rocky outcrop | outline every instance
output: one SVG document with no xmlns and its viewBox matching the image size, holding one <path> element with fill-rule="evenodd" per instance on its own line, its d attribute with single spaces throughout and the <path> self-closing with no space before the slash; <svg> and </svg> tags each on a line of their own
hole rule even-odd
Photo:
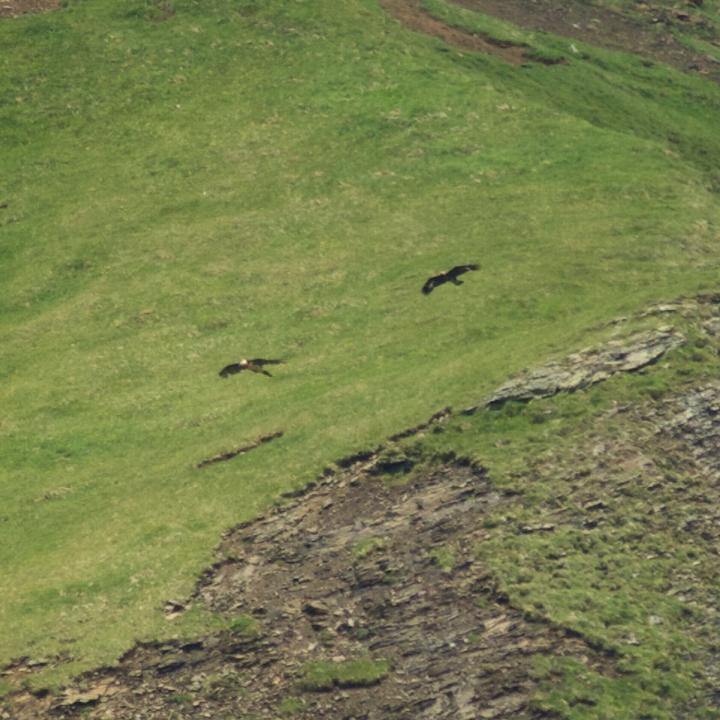
<svg viewBox="0 0 720 720">
<path fill-rule="evenodd" d="M 230 631 L 192 641 L 139 645 L 119 660 L 117 668 L 90 674 L 59 698 L 29 701 L 13 720 L 41 717 L 152 720 L 228 717 L 279 718 L 290 708 L 297 718 L 378 720 L 414 718 L 432 720 L 541 718 L 547 716 L 531 705 L 538 686 L 531 668 L 539 655 L 572 658 L 600 674 L 614 673 L 614 657 L 565 629 L 512 606 L 473 549 L 489 533 L 484 524 L 487 513 L 516 498 L 493 489 L 483 469 L 466 461 L 423 472 L 409 484 L 394 485 L 375 479 L 371 473 L 352 468 L 263 517 L 230 531 L 219 550 L 222 559 L 203 576 L 191 601 L 230 617 Z"/>
<path fill-rule="evenodd" d="M 663 412 L 671 417 L 661 422 L 659 432 L 670 436 L 683 445 L 689 447 L 699 466 L 715 480 L 720 479 L 720 385 L 714 384 L 698 388 L 667 402 Z"/>
<path fill-rule="evenodd" d="M 540 368 L 530 371 L 500 387 L 485 403 L 490 407 L 498 407 L 510 400 L 527 401 L 537 398 L 549 397 L 560 392 L 572 392 L 605 380 L 617 373 L 635 371 L 655 362 L 668 351 L 683 344 L 685 340 L 681 334 L 668 331 L 664 332 L 655 330 L 634 335 L 626 339 L 611 341 L 600 347 L 587 349 L 571 355 L 561 361 L 550 363 Z"/>
</svg>

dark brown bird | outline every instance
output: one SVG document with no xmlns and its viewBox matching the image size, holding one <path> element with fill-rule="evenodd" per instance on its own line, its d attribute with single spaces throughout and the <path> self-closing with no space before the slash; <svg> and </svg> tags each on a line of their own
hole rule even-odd
<svg viewBox="0 0 720 720">
<path fill-rule="evenodd" d="M 458 265 L 446 272 L 429 278 L 422 287 L 422 293 L 428 295 L 437 287 L 447 282 L 451 282 L 456 285 L 460 285 L 464 282 L 458 279 L 459 276 L 469 271 L 474 271 L 479 269 L 479 265 L 475 264 L 469 264 L 465 265 Z"/>
<path fill-rule="evenodd" d="M 219 373 L 220 377 L 225 378 L 229 376 L 246 370 L 272 377 L 271 373 L 263 369 L 263 365 L 274 364 L 283 364 L 284 360 L 274 359 L 268 359 L 257 358 L 253 359 L 241 359 L 239 362 L 227 365 Z"/>
</svg>

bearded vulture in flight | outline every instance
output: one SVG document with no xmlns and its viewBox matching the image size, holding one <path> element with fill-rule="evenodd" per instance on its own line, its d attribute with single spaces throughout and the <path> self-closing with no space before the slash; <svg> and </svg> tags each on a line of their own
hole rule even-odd
<svg viewBox="0 0 720 720">
<path fill-rule="evenodd" d="M 267 376 L 272 377 L 271 373 L 263 369 L 263 365 L 274 364 L 283 364 L 284 360 L 255 358 L 256 359 L 242 359 L 238 362 L 227 365 L 219 372 L 219 377 L 226 378 L 232 375 L 247 370 L 255 373 L 259 373 Z"/>
</svg>

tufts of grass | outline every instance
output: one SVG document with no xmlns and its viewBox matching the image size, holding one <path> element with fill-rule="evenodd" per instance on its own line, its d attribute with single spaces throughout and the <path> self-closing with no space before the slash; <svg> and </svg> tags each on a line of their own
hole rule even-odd
<svg viewBox="0 0 720 720">
<path fill-rule="evenodd" d="M 245 615 L 240 615 L 231 619 L 228 625 L 228 629 L 233 633 L 240 636 L 249 637 L 253 637 L 260 634 L 260 626 L 256 619 L 251 616 Z"/>
<path fill-rule="evenodd" d="M 355 560 L 361 560 L 370 554 L 378 550 L 382 550 L 385 546 L 385 540 L 381 537 L 374 536 L 360 540 L 352 547 L 351 554 Z"/>
<path fill-rule="evenodd" d="M 304 710 L 305 704 L 302 698 L 292 697 L 287 697 L 277 706 L 277 712 L 284 717 L 288 717 L 300 714 Z"/>
<path fill-rule="evenodd" d="M 432 561 L 445 573 L 451 573 L 453 570 L 457 562 L 457 551 L 455 547 L 448 545 L 435 548 L 429 553 L 429 555 Z"/>
<path fill-rule="evenodd" d="M 371 686 L 379 683 L 388 674 L 390 667 L 386 660 L 375 660 L 368 658 L 363 658 L 339 662 L 327 661 L 319 661 L 306 664 L 303 668 L 300 683 L 300 687 L 305 690 L 315 692 L 331 690 L 335 687 L 342 687 L 346 688 Z"/>
</svg>

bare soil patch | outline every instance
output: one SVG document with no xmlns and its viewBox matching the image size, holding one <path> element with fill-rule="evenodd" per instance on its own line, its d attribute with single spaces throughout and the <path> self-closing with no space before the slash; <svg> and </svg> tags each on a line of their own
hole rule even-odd
<svg viewBox="0 0 720 720">
<path fill-rule="evenodd" d="M 229 531 L 219 550 L 220 560 L 204 575 L 191 602 L 201 602 L 230 617 L 255 618 L 258 634 L 225 633 L 191 642 L 138 646 L 122 658 L 117 669 L 90 673 L 60 698 L 16 697 L 13 720 L 44 716 L 158 720 L 162 718 L 241 717 L 276 718 L 283 703 L 297 702 L 295 718 L 453 718 L 541 718 L 545 715 L 531 706 L 536 685 L 531 668 L 536 654 L 572 656 L 601 673 L 613 673 L 613 656 L 591 647 L 577 635 L 512 607 L 496 589 L 492 575 L 476 560 L 473 546 L 484 539 L 483 518 L 487 508 L 507 500 L 491 488 L 482 469 L 460 462 L 431 471 L 404 485 L 373 479 L 372 465 L 364 462 L 262 518 Z M 336 666 L 358 659 L 388 662 L 388 673 L 379 679 L 349 678 L 321 690 L 302 685 L 309 664 L 321 661 Z M 452 562 L 439 560 L 452 547 Z"/>
<path fill-rule="evenodd" d="M 712 58 L 687 48 L 677 40 L 672 31 L 675 26 L 684 31 L 700 31 L 710 39 L 718 40 L 717 30 L 704 21 L 696 8 L 689 5 L 680 11 L 655 6 L 649 3 L 638 3 L 638 12 L 632 16 L 573 0 L 451 0 L 458 5 L 503 19 L 525 29 L 548 32 L 609 49 L 634 53 L 655 61 L 665 63 L 683 71 L 693 71 L 720 79 L 720 68 Z"/>
<path fill-rule="evenodd" d="M 58 9 L 60 5 L 59 0 L 0 0 L 0 18 L 14 17 L 22 15 L 40 13 Z"/>
<path fill-rule="evenodd" d="M 668 64 L 681 70 L 696 72 L 720 82 L 720 66 L 713 58 L 685 47 L 673 34 L 673 28 L 696 33 L 711 42 L 718 43 L 720 38 L 716 28 L 705 21 L 695 7 L 689 6 L 681 11 L 657 7 L 648 3 L 639 3 L 637 13 L 631 15 L 598 7 L 576 0 L 451 0 L 458 5 L 508 21 L 524 29 L 547 32 L 614 50 L 620 50 L 640 55 L 651 60 Z M 540 61 L 527 47 L 499 41 L 446 24 L 423 10 L 419 0 L 380 0 L 381 5 L 391 14 L 411 29 L 429 34 L 455 46 L 500 57 L 507 62 L 517 65 Z"/>
<path fill-rule="evenodd" d="M 419 0 L 380 0 L 382 6 L 402 23 L 413 30 L 437 37 L 451 45 L 473 51 L 480 52 L 499 57 L 511 64 L 518 65 L 531 61 L 526 55 L 527 48 L 507 42 L 501 42 L 489 37 L 450 26 L 439 20 L 422 10 Z"/>
</svg>

